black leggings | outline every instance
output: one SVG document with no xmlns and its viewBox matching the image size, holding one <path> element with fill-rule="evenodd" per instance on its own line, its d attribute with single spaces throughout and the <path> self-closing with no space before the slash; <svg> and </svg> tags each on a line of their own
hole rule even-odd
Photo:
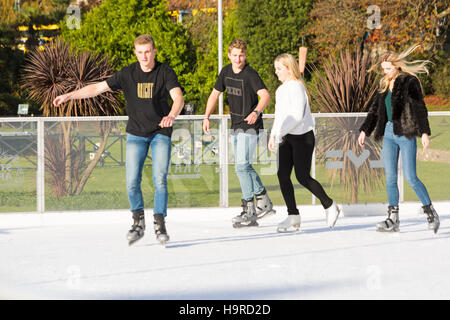
<svg viewBox="0 0 450 320">
<path fill-rule="evenodd" d="M 330 207 L 334 203 L 332 199 L 328 197 L 321 184 L 310 176 L 311 165 L 312 161 L 312 156 L 315 144 L 315 138 L 313 130 L 301 135 L 291 135 L 289 134 L 284 137 L 284 142 L 279 145 L 279 163 L 277 175 L 280 184 L 280 188 L 288 210 L 288 214 L 299 214 L 296 203 L 293 185 L 290 178 L 293 167 L 294 168 L 296 177 L 300 184 L 306 188 L 319 199 L 322 205 L 325 209 Z"/>
</svg>

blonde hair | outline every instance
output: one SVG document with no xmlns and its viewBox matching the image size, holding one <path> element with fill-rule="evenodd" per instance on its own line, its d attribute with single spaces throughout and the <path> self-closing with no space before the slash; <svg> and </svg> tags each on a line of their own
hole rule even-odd
<svg viewBox="0 0 450 320">
<path fill-rule="evenodd" d="M 230 43 L 228 47 L 228 51 L 229 53 L 231 52 L 233 48 L 241 49 L 243 53 L 247 54 L 247 45 L 245 41 L 241 39 L 235 39 Z"/>
<path fill-rule="evenodd" d="M 306 88 L 305 84 L 304 84 L 302 76 L 300 71 L 299 64 L 296 59 L 292 54 L 286 53 L 284 53 L 279 55 L 275 58 L 274 62 L 279 62 L 283 65 L 289 70 L 291 71 L 291 74 L 294 80 L 300 81 L 305 87 Z"/>
<path fill-rule="evenodd" d="M 416 49 L 421 46 L 417 44 L 407 49 L 401 53 L 397 53 L 390 51 L 388 51 L 381 55 L 377 63 L 372 66 L 369 70 L 369 72 L 380 66 L 384 62 L 391 62 L 394 67 L 396 68 L 397 72 L 394 78 L 401 72 L 407 73 L 417 78 L 417 74 L 423 73 L 430 74 L 426 65 L 432 62 L 428 60 L 415 60 L 410 62 L 405 59 Z M 388 89 L 390 84 L 393 79 L 391 79 L 385 74 L 380 80 L 380 87 L 379 91 L 384 92 Z"/>
<path fill-rule="evenodd" d="M 142 34 L 136 38 L 134 42 L 134 46 L 139 45 L 151 44 L 152 48 L 155 49 L 155 44 L 154 40 L 150 35 L 146 34 Z"/>
</svg>

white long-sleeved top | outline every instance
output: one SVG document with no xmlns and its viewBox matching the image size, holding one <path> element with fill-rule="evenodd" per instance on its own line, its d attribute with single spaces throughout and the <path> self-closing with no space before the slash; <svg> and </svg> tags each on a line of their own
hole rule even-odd
<svg viewBox="0 0 450 320">
<path fill-rule="evenodd" d="M 281 143 L 283 137 L 287 134 L 300 135 L 314 129 L 314 124 L 310 109 L 308 97 L 303 84 L 295 80 L 290 80 L 285 82 L 276 89 L 275 119 L 273 125 L 272 130 L 270 135 L 275 137 L 275 143 Z"/>
</svg>

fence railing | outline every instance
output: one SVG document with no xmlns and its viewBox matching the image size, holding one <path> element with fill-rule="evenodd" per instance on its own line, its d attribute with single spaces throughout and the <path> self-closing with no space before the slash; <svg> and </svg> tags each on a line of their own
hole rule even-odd
<svg viewBox="0 0 450 320">
<path fill-rule="evenodd" d="M 125 181 L 126 116 L 115 117 L 31 118 L 0 118 L 0 212 L 43 212 L 50 211 L 128 209 Z M 234 154 L 230 139 L 231 133 L 229 116 L 212 115 L 211 120 L 211 135 L 205 135 L 202 130 L 202 116 L 179 116 L 175 122 L 172 138 L 172 154 L 168 178 L 169 198 L 169 207 L 240 206 L 241 189 L 234 171 Z M 380 159 L 381 143 L 368 139 L 364 150 L 357 145 L 358 129 L 365 117 L 366 113 L 324 114 L 314 113 L 316 146 L 313 158 L 311 175 L 319 181 L 331 197 L 341 203 L 386 202 L 384 171 Z M 423 151 L 419 139 L 417 163 L 419 177 L 425 183 L 433 200 L 450 200 L 450 194 L 444 190 L 450 190 L 450 112 L 430 112 L 429 117 L 432 133 L 430 150 Z M 264 129 L 259 132 L 259 140 L 253 163 L 274 203 L 280 205 L 284 204 L 277 179 L 277 154 L 269 151 L 267 146 L 274 115 L 264 115 Z M 144 167 L 142 184 L 146 208 L 153 208 L 153 188 L 151 170 L 152 160 L 150 152 Z M 293 172 L 292 179 L 296 188 L 296 197 L 299 204 L 314 204 L 316 200 L 306 189 L 299 185 Z M 399 184 L 401 201 L 417 201 L 412 189 L 405 183 L 400 169 Z"/>
</svg>

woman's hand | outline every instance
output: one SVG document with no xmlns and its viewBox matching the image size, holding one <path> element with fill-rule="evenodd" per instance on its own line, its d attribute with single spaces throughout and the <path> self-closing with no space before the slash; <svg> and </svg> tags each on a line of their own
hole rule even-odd
<svg viewBox="0 0 450 320">
<path fill-rule="evenodd" d="M 363 149 L 365 145 L 365 141 L 366 135 L 364 131 L 361 131 L 359 136 L 358 139 L 358 143 Z"/>
<path fill-rule="evenodd" d="M 424 133 L 423 133 L 421 138 L 424 152 L 427 149 L 430 144 L 430 140 L 428 134 Z"/>
<path fill-rule="evenodd" d="M 271 152 L 274 152 L 275 150 L 276 143 L 275 142 L 275 136 L 270 136 L 268 143 L 268 147 Z"/>
</svg>

